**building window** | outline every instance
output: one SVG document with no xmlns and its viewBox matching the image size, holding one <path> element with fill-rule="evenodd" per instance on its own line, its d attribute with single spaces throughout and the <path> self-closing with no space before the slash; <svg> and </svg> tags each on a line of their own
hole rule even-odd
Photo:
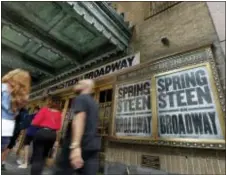
<svg viewBox="0 0 226 175">
<path fill-rule="evenodd" d="M 113 91 L 112 89 L 108 89 L 106 90 L 100 91 L 99 96 L 99 134 L 102 135 L 108 135 L 108 127 L 110 119 L 112 115 L 112 97 Z"/>
<path fill-rule="evenodd" d="M 113 101 L 112 100 L 112 92 L 113 94 L 112 89 L 107 89 L 109 90 L 100 91 L 99 102 L 100 103 L 104 103 Z"/>
</svg>

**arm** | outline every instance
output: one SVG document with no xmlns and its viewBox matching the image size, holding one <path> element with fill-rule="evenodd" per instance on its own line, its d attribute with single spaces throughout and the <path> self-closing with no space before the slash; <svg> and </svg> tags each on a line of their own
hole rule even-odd
<svg viewBox="0 0 226 175">
<path fill-rule="evenodd" d="M 58 131 L 61 131 L 62 127 L 63 119 L 64 119 L 62 114 L 60 112 L 59 116 L 58 125 Z"/>
<path fill-rule="evenodd" d="M 35 116 L 33 120 L 32 121 L 32 125 L 37 126 L 39 126 L 43 119 L 44 118 L 45 108 L 42 108 Z"/>
<path fill-rule="evenodd" d="M 31 116 L 29 115 L 27 110 L 25 109 L 24 108 L 21 114 L 21 116 L 20 120 L 21 118 L 20 123 L 22 131 L 23 129 L 27 129 L 27 128 L 29 125 L 29 121 Z"/>
<path fill-rule="evenodd" d="M 85 122 L 86 118 L 86 113 L 84 112 L 80 112 L 76 114 L 73 120 L 72 125 L 72 141 L 71 146 L 80 146 L 81 144 L 82 137 L 84 133 Z"/>
<path fill-rule="evenodd" d="M 73 107 L 75 115 L 72 122 L 72 132 L 71 147 L 80 147 L 81 145 L 82 138 L 84 133 L 85 124 L 86 120 L 86 102 L 83 96 L 80 96 L 76 98 L 73 104 Z"/>
</svg>

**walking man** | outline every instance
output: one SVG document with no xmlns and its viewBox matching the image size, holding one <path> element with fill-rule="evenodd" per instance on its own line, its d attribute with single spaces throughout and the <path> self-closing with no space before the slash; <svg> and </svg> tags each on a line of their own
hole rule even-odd
<svg viewBox="0 0 226 175">
<path fill-rule="evenodd" d="M 74 115 L 73 119 L 68 128 L 66 135 L 64 139 L 62 150 L 56 165 L 57 166 L 54 175 L 60 175 L 64 174 L 71 175 L 75 173 L 79 175 L 96 175 L 98 171 L 99 166 L 98 155 L 101 145 L 101 141 L 99 136 L 97 136 L 98 118 L 98 106 L 91 94 L 92 94 L 94 87 L 94 82 L 91 80 L 82 80 L 74 87 L 74 91 L 79 94 L 73 102 L 73 109 Z"/>
</svg>

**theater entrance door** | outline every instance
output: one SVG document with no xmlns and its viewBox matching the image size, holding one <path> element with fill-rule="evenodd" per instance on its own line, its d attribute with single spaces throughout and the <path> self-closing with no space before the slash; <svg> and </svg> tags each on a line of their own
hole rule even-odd
<svg viewBox="0 0 226 175">
<path fill-rule="evenodd" d="M 102 146 L 100 154 L 100 173 L 103 174 L 104 168 L 105 157 L 105 153 L 107 145 L 107 136 L 109 136 L 109 128 L 112 115 L 112 96 L 113 90 L 112 85 L 108 86 L 106 86 L 98 88 L 96 91 L 96 98 L 99 104 L 99 121 L 98 132 L 101 137 L 102 142 L 101 146 Z"/>
</svg>

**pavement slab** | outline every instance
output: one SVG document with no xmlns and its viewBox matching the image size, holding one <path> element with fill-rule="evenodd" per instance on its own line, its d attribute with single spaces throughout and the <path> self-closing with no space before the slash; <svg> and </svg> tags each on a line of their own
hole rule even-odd
<svg viewBox="0 0 226 175">
<path fill-rule="evenodd" d="M 20 169 L 19 170 L 18 165 L 16 162 L 17 158 L 15 153 L 11 153 L 8 157 L 6 163 L 6 171 L 1 171 L 2 175 L 30 175 L 30 167 L 29 167 L 26 169 Z M 159 174 L 160 175 L 170 175 L 169 173 L 159 170 L 143 168 L 141 167 L 129 166 L 129 170 L 131 174 L 144 175 L 144 174 L 148 175 L 152 174 L 155 175 Z M 125 165 L 120 163 L 111 163 L 109 164 L 106 162 L 105 174 L 109 175 L 116 174 L 125 174 L 123 173 L 122 173 Z M 44 170 L 42 175 L 51 175 L 52 173 L 51 168 L 46 167 Z M 121 170 L 120 168 L 121 166 Z"/>
<path fill-rule="evenodd" d="M 6 170 L 7 171 L 1 171 L 1 174 L 4 175 L 29 175 L 30 173 L 30 166 L 26 169 L 22 169 L 18 168 L 18 166 L 17 161 L 16 163 L 17 158 L 15 153 L 11 153 L 8 157 L 5 164 Z M 46 167 L 43 172 L 43 175 L 50 175 L 51 173 L 51 169 Z"/>
</svg>

